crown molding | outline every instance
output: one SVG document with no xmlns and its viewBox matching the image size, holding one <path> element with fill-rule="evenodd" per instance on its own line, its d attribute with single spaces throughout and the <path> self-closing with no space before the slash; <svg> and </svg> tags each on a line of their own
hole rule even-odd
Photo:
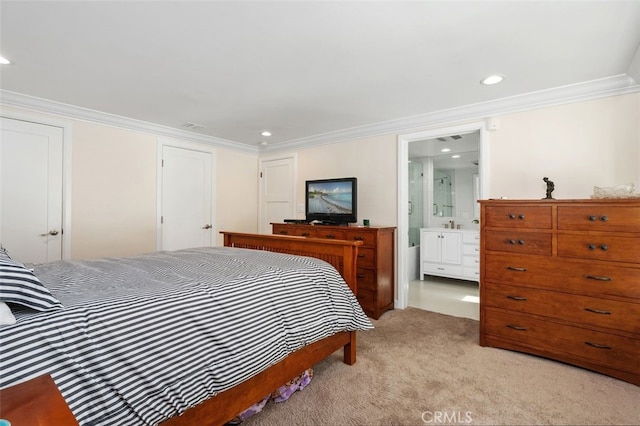
<svg viewBox="0 0 640 426">
<path fill-rule="evenodd" d="M 137 131 L 150 134 L 220 147 L 254 153 L 258 153 L 258 148 L 225 139 L 208 136 L 134 119 L 49 100 L 0 89 L 0 105 L 12 106 L 60 116 L 68 118 Z"/>
<path fill-rule="evenodd" d="M 259 148 L 242 143 L 195 133 L 120 116 L 39 98 L 0 89 L 0 105 L 5 105 L 29 109 L 75 119 L 168 137 L 257 154 L 268 154 L 390 134 L 402 134 L 470 120 L 480 120 L 496 116 L 594 99 L 631 93 L 640 91 L 640 85 L 626 73 L 605 78 L 479 103 L 367 125 L 360 126 L 287 141 Z"/>
<path fill-rule="evenodd" d="M 264 148 L 264 152 L 272 152 L 310 147 L 389 134 L 402 134 L 470 120 L 482 120 L 490 117 L 600 98 L 631 93 L 640 91 L 640 85 L 626 74 L 614 76 L 510 97 L 444 110 L 368 125 L 356 127 L 288 141 Z"/>
</svg>

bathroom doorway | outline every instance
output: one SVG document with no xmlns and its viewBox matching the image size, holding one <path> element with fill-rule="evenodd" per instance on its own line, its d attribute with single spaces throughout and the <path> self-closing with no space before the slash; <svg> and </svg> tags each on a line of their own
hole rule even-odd
<svg viewBox="0 0 640 426">
<path fill-rule="evenodd" d="M 396 307 L 405 308 L 408 303 L 409 281 L 417 278 L 419 251 L 419 229 L 423 227 L 435 226 L 440 223 L 458 217 L 464 218 L 471 224 L 476 214 L 475 201 L 488 192 L 487 168 L 485 163 L 488 152 L 486 131 L 484 121 L 466 125 L 401 135 L 398 138 L 398 266 Z M 451 197 L 446 196 L 443 203 L 434 199 L 433 183 L 436 170 L 456 169 L 453 165 L 446 162 L 444 157 L 435 158 L 444 154 L 452 161 L 477 161 L 477 170 L 469 176 L 468 189 L 455 191 L 454 178 L 446 180 L 452 190 Z M 466 134 L 475 137 L 474 153 L 469 155 L 469 148 L 460 148 L 459 154 L 451 147 L 444 147 L 436 143 L 450 140 L 457 141 L 464 138 Z M 471 190 L 475 199 L 468 195 L 469 200 L 456 197 Z M 443 176 L 442 181 L 444 190 L 445 180 Z M 452 151 L 441 152 L 445 148 Z M 461 155 L 456 158 L 450 158 L 455 155 Z M 468 156 L 475 155 L 475 160 Z M 444 216 L 445 212 L 452 216 Z M 476 184 L 478 189 L 473 189 Z"/>
</svg>

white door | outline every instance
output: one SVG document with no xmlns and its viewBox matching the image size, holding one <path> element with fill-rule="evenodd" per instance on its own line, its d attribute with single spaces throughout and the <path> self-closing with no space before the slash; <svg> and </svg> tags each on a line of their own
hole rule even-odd
<svg viewBox="0 0 640 426">
<path fill-rule="evenodd" d="M 295 157 L 285 157 L 274 159 L 265 159 L 260 161 L 260 195 L 261 199 L 260 208 L 259 233 L 270 234 L 272 231 L 270 224 L 274 222 L 281 223 L 285 219 L 296 219 L 295 204 Z M 304 214 L 304 210 L 300 213 Z"/>
<path fill-rule="evenodd" d="M 213 153 L 171 146 L 162 145 L 161 208 L 161 250 L 176 250 L 186 248 L 212 246 L 214 228 L 213 224 L 212 193 L 213 183 L 212 179 L 213 159 Z"/>
<path fill-rule="evenodd" d="M 0 241 L 7 249 L 14 260 L 25 263 L 40 263 L 62 259 L 63 151 L 63 128 L 7 118 L 0 118 Z"/>
</svg>

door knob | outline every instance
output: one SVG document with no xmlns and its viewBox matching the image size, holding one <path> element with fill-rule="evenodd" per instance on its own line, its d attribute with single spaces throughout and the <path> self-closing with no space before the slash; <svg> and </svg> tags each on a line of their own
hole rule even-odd
<svg viewBox="0 0 640 426">
<path fill-rule="evenodd" d="M 212 228 L 212 225 L 208 224 L 206 224 L 206 225 L 201 228 L 204 229 L 208 229 Z"/>
<path fill-rule="evenodd" d="M 41 236 L 49 236 L 49 235 L 53 236 L 58 235 L 59 232 L 58 231 L 54 229 L 55 230 L 52 230 L 47 233 L 41 234 Z"/>
</svg>

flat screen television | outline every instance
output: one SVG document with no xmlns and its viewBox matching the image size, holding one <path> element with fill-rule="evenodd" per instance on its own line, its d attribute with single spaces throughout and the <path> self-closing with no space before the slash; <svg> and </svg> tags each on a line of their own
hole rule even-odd
<svg viewBox="0 0 640 426">
<path fill-rule="evenodd" d="M 342 178 L 311 180 L 306 181 L 305 190 L 305 210 L 307 222 L 315 221 L 319 221 L 326 224 L 336 224 L 340 225 L 357 222 L 357 178 L 353 177 Z"/>
</svg>

